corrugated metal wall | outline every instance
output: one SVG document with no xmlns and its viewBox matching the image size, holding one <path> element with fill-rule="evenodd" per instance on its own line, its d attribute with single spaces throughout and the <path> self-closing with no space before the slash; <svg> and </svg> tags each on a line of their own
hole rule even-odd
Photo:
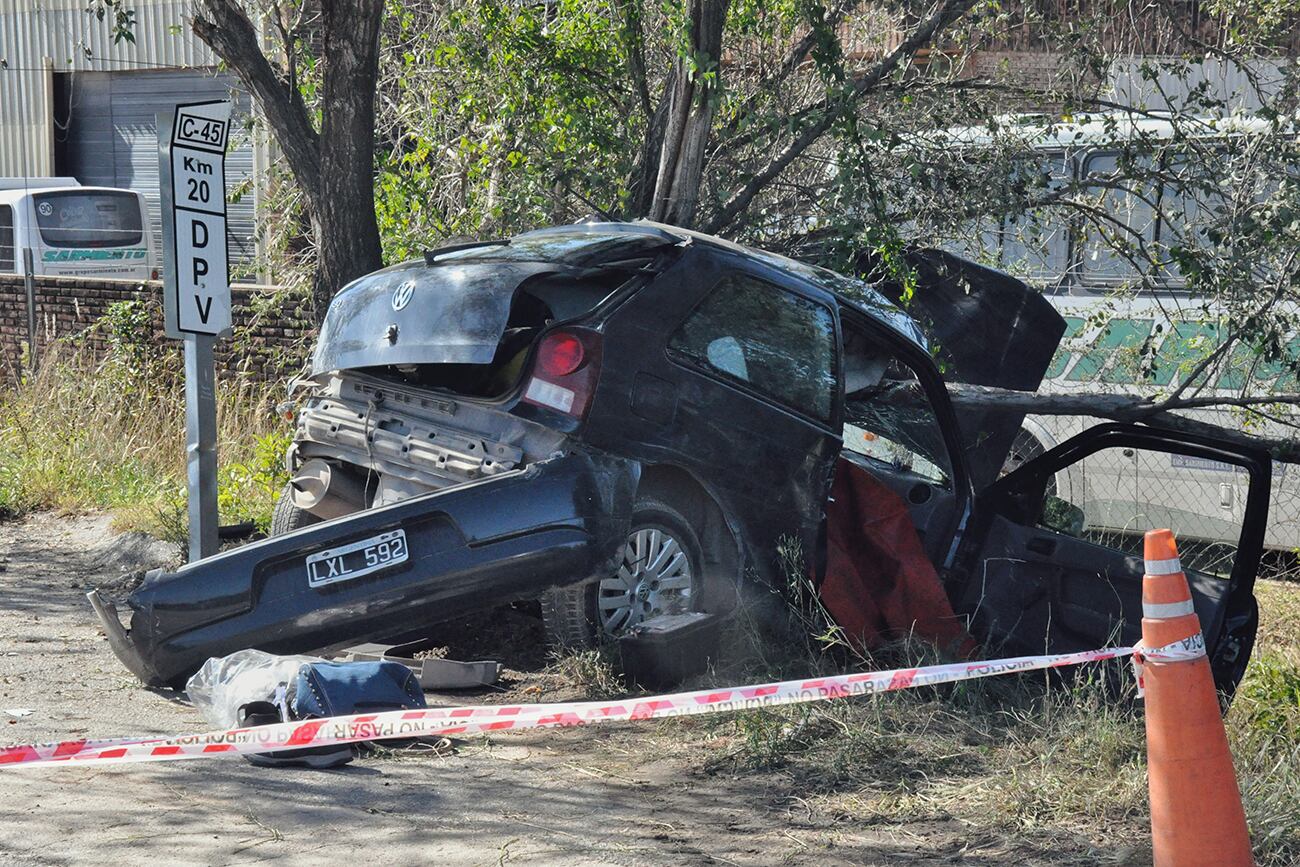
<svg viewBox="0 0 1300 867">
<path fill-rule="evenodd" d="M 55 72 L 74 70 L 99 71 L 177 67 L 212 67 L 217 61 L 188 30 L 189 4 L 186 0 L 134 0 L 128 5 L 135 11 L 135 42 L 113 43 L 110 26 L 86 12 L 87 0 L 0 0 L 0 176 L 49 175 L 53 170 L 53 131 L 49 69 Z"/>
<path fill-rule="evenodd" d="M 1200 95 L 1191 110 L 1201 113 L 1201 100 L 1219 100 L 1226 111 L 1253 112 L 1262 107 L 1263 102 L 1276 96 L 1283 86 L 1289 61 L 1285 59 L 1255 59 L 1248 69 L 1234 62 L 1208 57 L 1199 62 L 1187 64 L 1179 59 L 1150 56 L 1125 58 L 1114 61 L 1111 70 L 1111 95 L 1118 102 L 1152 111 L 1178 111 L 1187 109 L 1188 97 L 1195 89 Z"/>
<path fill-rule="evenodd" d="M 155 113 L 177 103 L 231 97 L 233 77 L 214 73 L 218 60 L 189 30 L 190 0 L 132 0 L 135 42 L 112 42 L 111 23 L 86 12 L 89 0 L 0 0 L 0 176 L 37 177 L 70 173 L 83 183 L 127 187 L 144 193 L 148 197 L 156 242 L 161 240 L 158 188 Z M 230 207 L 231 264 L 252 267 L 254 251 L 253 147 L 237 118 L 227 163 L 228 189 L 243 185 L 241 200 Z M 246 94 L 234 92 L 238 114 L 247 119 L 250 104 Z"/>
<path fill-rule="evenodd" d="M 84 72 L 70 73 L 62 83 L 67 95 L 68 128 L 55 130 L 56 145 L 62 157 L 59 172 L 77 177 L 83 184 L 124 187 L 144 193 L 149 203 L 155 241 L 161 245 L 161 227 L 156 112 L 177 103 L 233 98 L 235 103 L 230 150 L 226 162 L 227 190 L 246 189 L 246 193 L 228 207 L 231 267 L 236 273 L 254 266 L 254 208 L 250 182 L 253 175 L 253 147 L 245 130 L 250 101 L 243 91 L 232 91 L 233 78 L 205 70 L 149 70 L 141 71 Z"/>
</svg>

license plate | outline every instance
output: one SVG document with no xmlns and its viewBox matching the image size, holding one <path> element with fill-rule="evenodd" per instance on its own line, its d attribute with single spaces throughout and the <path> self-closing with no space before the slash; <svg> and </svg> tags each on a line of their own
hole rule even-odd
<svg viewBox="0 0 1300 867">
<path fill-rule="evenodd" d="M 399 529 L 343 546 L 318 552 L 306 558 L 309 586 L 318 587 L 354 579 L 406 561 L 409 552 L 404 531 Z"/>
</svg>

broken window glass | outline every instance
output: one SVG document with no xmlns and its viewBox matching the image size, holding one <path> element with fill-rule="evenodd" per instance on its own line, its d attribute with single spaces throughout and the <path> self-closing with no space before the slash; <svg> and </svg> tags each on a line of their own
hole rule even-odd
<svg viewBox="0 0 1300 867">
<path fill-rule="evenodd" d="M 951 464 L 939 421 L 929 397 L 913 369 L 863 334 L 846 329 L 844 372 L 846 402 L 843 447 L 894 468 L 913 473 L 936 485 L 951 489 Z"/>
</svg>

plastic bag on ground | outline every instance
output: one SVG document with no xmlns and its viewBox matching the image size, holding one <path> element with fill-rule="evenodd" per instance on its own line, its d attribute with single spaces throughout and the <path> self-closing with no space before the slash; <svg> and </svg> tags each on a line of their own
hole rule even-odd
<svg viewBox="0 0 1300 867">
<path fill-rule="evenodd" d="M 238 713 L 241 706 L 256 701 L 274 702 L 277 686 L 294 682 L 302 664 L 323 661 L 317 657 L 297 655 L 293 656 L 280 656 L 253 649 L 244 649 L 220 658 L 210 658 L 187 682 L 186 691 L 190 700 L 215 729 L 235 728 L 240 725 Z"/>
</svg>

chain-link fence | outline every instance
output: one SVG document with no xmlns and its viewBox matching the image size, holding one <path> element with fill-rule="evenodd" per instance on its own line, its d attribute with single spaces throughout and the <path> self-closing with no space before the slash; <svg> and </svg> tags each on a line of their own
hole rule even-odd
<svg viewBox="0 0 1300 867">
<path fill-rule="evenodd" d="M 1139 448 L 1111 447 L 1094 453 L 1060 471 L 1055 478 L 1055 495 L 1049 498 L 1042 521 L 1046 525 L 1141 558 L 1143 533 L 1150 528 L 1169 527 L 1176 532 L 1184 568 L 1225 578 L 1233 571 L 1252 479 L 1245 469 L 1229 463 Z M 1300 580 L 1295 546 L 1300 527 L 1300 492 L 1293 489 L 1295 467 L 1278 464 L 1274 469 L 1269 518 L 1265 534 L 1266 554 L 1261 574 L 1267 577 Z"/>
</svg>

